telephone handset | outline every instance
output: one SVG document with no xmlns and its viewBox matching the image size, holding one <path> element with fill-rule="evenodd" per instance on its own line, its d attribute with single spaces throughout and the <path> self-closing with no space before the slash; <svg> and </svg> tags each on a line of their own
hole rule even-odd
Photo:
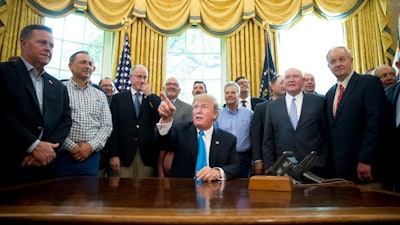
<svg viewBox="0 0 400 225">
<path fill-rule="evenodd" d="M 294 156 L 293 152 L 289 151 L 284 151 L 282 154 L 272 166 L 271 166 L 267 175 L 278 176 L 284 176 L 288 175 L 289 171 L 293 169 L 296 165 L 298 163 L 295 157 Z"/>
<path fill-rule="evenodd" d="M 308 155 L 299 163 L 294 156 L 293 152 L 289 151 L 284 151 L 282 155 L 278 159 L 271 167 L 267 175 L 278 176 L 290 176 L 298 182 L 304 181 L 308 179 L 319 183 L 322 179 L 310 172 L 310 171 L 314 165 L 318 158 L 317 152 L 313 151 Z"/>
<path fill-rule="evenodd" d="M 299 181 L 300 181 L 304 180 L 304 176 L 303 174 L 308 172 L 311 170 L 318 158 L 318 156 L 317 152 L 313 151 L 308 155 L 299 163 L 289 172 L 289 175 L 293 178 Z"/>
</svg>

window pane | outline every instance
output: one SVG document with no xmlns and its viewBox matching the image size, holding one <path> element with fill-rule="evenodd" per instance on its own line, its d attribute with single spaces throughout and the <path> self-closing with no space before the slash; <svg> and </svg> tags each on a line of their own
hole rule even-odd
<svg viewBox="0 0 400 225">
<path fill-rule="evenodd" d="M 201 80 L 205 82 L 208 93 L 215 97 L 220 105 L 223 105 L 222 98 L 223 94 L 220 87 L 225 83 L 226 75 L 222 76 L 222 60 L 223 56 L 222 51 L 222 39 L 211 37 L 206 34 L 198 28 L 193 27 L 189 29 L 181 35 L 177 36 L 168 37 L 167 42 L 168 50 L 167 48 L 166 78 L 173 77 L 178 78 L 181 88 L 181 92 L 178 98 L 192 105 L 193 98 L 192 93 L 193 82 L 197 80 Z"/>
<path fill-rule="evenodd" d="M 91 75 L 91 82 L 98 83 L 102 76 L 107 76 L 112 77 L 109 71 L 104 71 L 104 67 L 110 70 L 112 62 L 112 55 L 104 56 L 104 49 L 106 32 L 98 28 L 94 25 L 85 17 L 83 13 L 80 12 L 72 14 L 62 18 L 45 18 L 45 25 L 52 28 L 55 46 L 53 50 L 53 56 L 51 61 L 46 67 L 47 72 L 60 79 L 68 79 L 72 76 L 68 66 L 70 56 L 77 51 L 84 50 L 88 51 L 91 57 L 93 58 L 96 68 L 95 72 Z M 107 40 L 111 41 L 107 46 L 112 48 L 112 40 L 109 38 Z M 103 61 L 104 59 L 109 59 L 104 64 Z"/>
<path fill-rule="evenodd" d="M 295 67 L 300 69 L 303 73 L 306 72 L 312 73 L 315 77 L 316 83 L 316 93 L 325 94 L 331 86 L 335 84 L 336 79 L 327 66 L 326 55 L 329 49 L 335 46 L 345 45 L 342 24 L 340 21 L 333 21 L 327 22 L 316 17 L 310 14 L 305 16 L 296 26 L 286 31 L 280 32 L 279 36 L 280 40 L 279 47 L 279 71 L 282 75 L 286 69 L 290 67 Z"/>
<path fill-rule="evenodd" d="M 208 54 L 204 55 L 204 71 L 205 79 L 216 79 L 217 77 L 220 78 L 221 72 L 221 55 L 219 54 Z"/>
<path fill-rule="evenodd" d="M 203 59 L 203 55 L 197 54 L 187 54 L 186 57 L 187 75 L 201 79 L 204 77 L 203 74 L 203 64 L 204 66 Z"/>
<path fill-rule="evenodd" d="M 64 31 L 63 39 L 71 41 L 79 42 L 83 43 L 83 37 L 82 33 L 83 33 L 85 29 L 85 25 L 84 18 L 81 17 L 83 16 L 78 16 L 74 14 L 70 14 L 72 15 L 65 17 L 65 23 L 64 27 L 65 33 Z M 73 31 L 75 32 L 70 32 Z"/>
<path fill-rule="evenodd" d="M 199 29 L 189 29 L 187 30 L 186 39 L 186 44 L 187 42 L 186 51 L 188 53 L 204 53 L 203 44 L 204 33 Z"/>
</svg>

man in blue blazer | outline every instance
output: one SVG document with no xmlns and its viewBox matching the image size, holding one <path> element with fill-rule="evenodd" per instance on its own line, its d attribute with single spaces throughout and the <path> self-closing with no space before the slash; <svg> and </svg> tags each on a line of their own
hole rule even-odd
<svg viewBox="0 0 400 225">
<path fill-rule="evenodd" d="M 155 133 L 155 124 L 159 121 L 160 117 L 157 110 L 161 101 L 160 97 L 152 93 L 150 86 L 147 81 L 149 76 L 147 68 L 142 65 L 136 65 L 131 69 L 129 77 L 132 84 L 131 90 L 123 91 L 114 95 L 110 107 L 112 115 L 113 130 L 107 144 L 109 147 L 108 156 L 111 170 L 109 172 L 110 176 L 129 177 L 152 177 L 157 176 L 157 165 L 159 152 L 155 145 L 154 139 Z M 140 106 L 136 110 L 135 105 L 136 98 L 139 102 Z"/>
<path fill-rule="evenodd" d="M 321 176 L 325 176 L 324 169 L 326 158 L 326 151 L 325 146 L 327 138 L 326 128 L 327 126 L 325 108 L 325 101 L 324 97 L 302 91 L 302 87 L 304 82 L 304 78 L 302 72 L 296 68 L 288 68 L 284 74 L 284 83 L 286 94 L 269 103 L 266 112 L 264 130 L 263 153 L 263 157 L 265 172 L 267 175 L 270 168 L 284 151 L 292 151 L 298 162 L 302 160 L 313 151 L 317 152 L 319 158 L 312 171 Z M 296 111 L 294 119 L 290 117 L 292 104 Z"/>
<path fill-rule="evenodd" d="M 22 30 L 20 40 L 21 58 L 14 62 L 0 63 L 0 123 L 4 131 L 0 138 L 2 144 L 0 168 L 2 175 L 0 181 L 0 186 L 27 182 L 51 178 L 51 163 L 68 135 L 72 124 L 67 88 L 57 79 L 45 72 L 44 67 L 51 61 L 54 43 L 51 29 L 41 25 L 29 25 Z"/>
<path fill-rule="evenodd" d="M 330 88 L 326 94 L 327 104 L 327 113 L 329 125 L 331 148 L 330 152 L 333 177 L 337 177 L 349 180 L 355 182 L 368 182 L 377 181 L 380 167 L 379 162 L 379 148 L 383 132 L 385 112 L 385 93 L 381 82 L 378 77 L 369 75 L 360 75 L 353 71 L 353 60 L 351 52 L 345 47 L 341 46 L 330 49 L 326 57 L 329 69 L 337 77 L 337 83 Z"/>
<path fill-rule="evenodd" d="M 161 96 L 164 100 L 160 105 L 158 110 L 161 117 L 160 123 L 157 124 L 158 131 L 157 140 L 160 147 L 174 152 L 174 156 L 169 176 L 176 177 L 191 178 L 196 177 L 197 180 L 209 181 L 218 180 L 226 180 L 236 178 L 240 176 L 240 160 L 236 148 L 237 139 L 234 135 L 223 130 L 214 127 L 213 124 L 218 115 L 218 105 L 214 97 L 206 94 L 199 94 L 194 97 L 193 110 L 193 121 L 189 121 L 177 123 L 173 123 L 173 116 L 175 108 L 162 92 Z M 206 165 L 196 172 L 196 164 L 198 157 L 198 133 L 204 132 L 204 137 L 206 156 Z"/>
</svg>

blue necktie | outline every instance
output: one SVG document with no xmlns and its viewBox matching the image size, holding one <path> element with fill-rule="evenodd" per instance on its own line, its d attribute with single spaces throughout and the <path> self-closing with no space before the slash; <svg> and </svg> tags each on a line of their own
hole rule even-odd
<svg viewBox="0 0 400 225">
<path fill-rule="evenodd" d="M 198 142 L 198 152 L 196 166 L 195 173 L 200 170 L 204 167 L 207 166 L 206 152 L 205 145 L 204 141 L 202 137 L 204 134 L 205 133 L 201 130 L 199 131 Z M 195 176 L 196 178 L 196 175 Z"/>
<path fill-rule="evenodd" d="M 135 99 L 134 104 L 137 118 L 138 117 L 139 117 L 140 104 L 139 95 L 140 97 L 140 92 L 136 92 L 135 95 Z"/>
<path fill-rule="evenodd" d="M 297 113 L 297 108 L 295 103 L 296 99 L 294 98 L 293 98 L 291 103 L 289 115 L 291 123 L 292 123 L 294 129 L 296 129 L 298 120 Z"/>
</svg>

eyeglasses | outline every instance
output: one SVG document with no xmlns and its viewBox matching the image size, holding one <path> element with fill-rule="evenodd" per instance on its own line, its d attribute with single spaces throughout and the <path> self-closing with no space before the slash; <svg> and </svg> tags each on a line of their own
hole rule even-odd
<svg viewBox="0 0 400 225">
<path fill-rule="evenodd" d="M 239 85 L 250 84 L 247 82 L 249 81 L 241 81 L 236 83 Z"/>
<path fill-rule="evenodd" d="M 174 83 L 168 82 L 167 81 L 166 86 L 172 86 L 179 87 L 179 84 L 178 83 Z"/>
<path fill-rule="evenodd" d="M 146 80 L 147 78 L 147 76 L 137 75 L 133 75 L 134 77 L 138 79 L 142 79 Z"/>
</svg>

